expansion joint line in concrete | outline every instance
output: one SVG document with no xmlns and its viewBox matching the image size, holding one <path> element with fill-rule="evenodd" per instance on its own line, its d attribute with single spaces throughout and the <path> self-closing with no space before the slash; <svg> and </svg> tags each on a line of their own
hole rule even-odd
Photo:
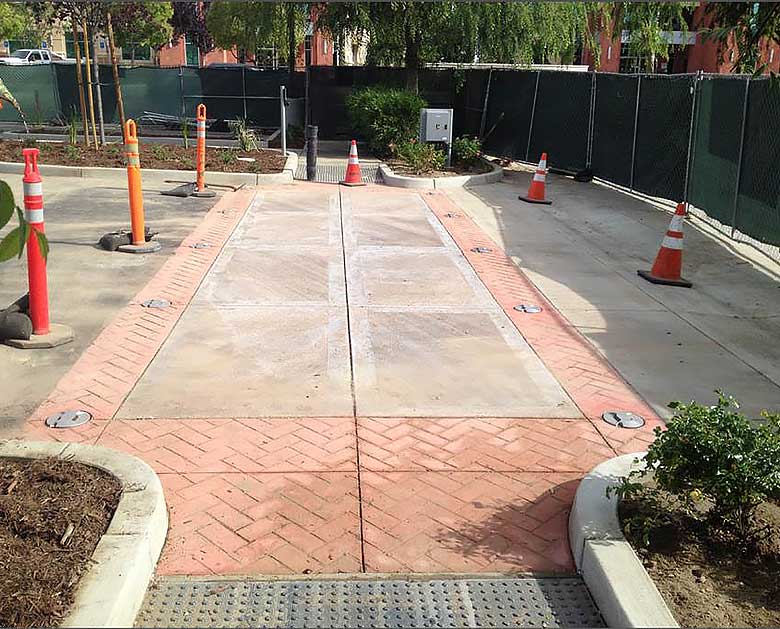
<svg viewBox="0 0 780 629">
<path fill-rule="evenodd" d="M 338 190 L 340 237 L 340 241 L 343 268 L 345 295 L 346 325 L 348 344 L 350 375 L 350 387 L 352 402 L 352 411 L 354 426 L 356 461 L 356 480 L 358 496 L 358 515 L 360 540 L 361 572 L 366 572 L 364 529 L 363 506 L 361 475 L 360 450 L 358 427 L 353 346 L 352 340 L 350 310 L 347 261 L 346 256 L 344 228 L 342 186 L 338 186 Z"/>
</svg>

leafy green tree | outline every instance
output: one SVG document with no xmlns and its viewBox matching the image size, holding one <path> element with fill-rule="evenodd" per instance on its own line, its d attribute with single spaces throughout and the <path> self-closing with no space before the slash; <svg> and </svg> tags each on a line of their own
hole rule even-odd
<svg viewBox="0 0 780 629">
<path fill-rule="evenodd" d="M 147 1 L 138 2 L 122 2 L 114 3 L 110 8 L 113 26 L 117 45 L 124 48 L 128 47 L 132 48 L 132 58 L 134 61 L 134 47 L 141 46 L 158 49 L 170 41 L 173 34 L 173 27 L 171 23 L 173 15 L 173 6 L 167 2 Z"/>
<path fill-rule="evenodd" d="M 0 3 L 0 32 L 6 39 L 21 39 L 26 37 L 29 33 L 31 22 L 31 11 L 27 6 L 18 4 L 4 3 Z"/>
<path fill-rule="evenodd" d="M 419 70 L 424 64 L 438 61 L 523 63 L 571 60 L 577 47 L 588 34 L 588 7 L 597 3 L 574 3 L 454 2 L 408 2 L 327 3 L 318 14 L 317 25 L 336 40 L 345 32 L 369 42 L 368 55 L 369 63 L 403 65 L 407 71 L 407 89 L 417 90 Z"/>
<path fill-rule="evenodd" d="M 761 62 L 761 43 L 766 40 L 780 45 L 780 4 L 765 2 L 726 2 L 707 4 L 707 14 L 713 21 L 712 27 L 705 32 L 705 37 L 727 45 L 731 39 L 736 46 L 736 56 L 733 67 L 740 73 L 761 73 L 767 68 L 767 64 Z"/>
</svg>

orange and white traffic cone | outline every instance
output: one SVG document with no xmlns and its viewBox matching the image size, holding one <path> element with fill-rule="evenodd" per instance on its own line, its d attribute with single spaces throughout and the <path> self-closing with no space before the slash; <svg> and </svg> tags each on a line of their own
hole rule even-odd
<svg viewBox="0 0 780 629">
<path fill-rule="evenodd" d="M 638 275 L 653 283 L 691 288 L 693 283 L 681 277 L 683 242 L 683 224 L 686 213 L 684 203 L 678 203 L 670 224 L 653 265 L 650 271 L 637 270 Z"/>
<path fill-rule="evenodd" d="M 530 203 L 543 204 L 552 204 L 550 200 L 545 199 L 545 186 L 547 162 L 547 153 L 542 153 L 540 161 L 530 185 L 526 196 L 518 196 L 519 199 Z"/>
<path fill-rule="evenodd" d="M 352 139 L 351 143 L 345 179 L 339 183 L 343 185 L 350 186 L 362 186 L 367 184 L 362 182 L 362 176 L 358 157 L 356 140 Z"/>
</svg>

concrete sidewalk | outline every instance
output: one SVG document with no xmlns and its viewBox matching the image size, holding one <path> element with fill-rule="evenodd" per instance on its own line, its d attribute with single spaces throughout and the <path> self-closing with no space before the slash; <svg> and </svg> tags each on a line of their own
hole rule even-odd
<svg viewBox="0 0 780 629">
<path fill-rule="evenodd" d="M 652 437 L 654 414 L 573 329 L 552 310 L 529 316 L 512 307 L 542 298 L 496 246 L 443 195 L 373 187 L 349 189 L 317 184 L 299 184 L 225 194 L 156 274 L 100 333 L 20 430 L 2 436 L 41 437 L 101 444 L 141 456 L 161 475 L 170 511 L 170 529 L 159 574 L 442 573 L 572 573 L 566 526 L 568 510 L 580 476 L 598 462 L 617 453 L 641 450 Z M 87 408 L 95 418 L 85 426 L 65 431 L 46 430 L 41 422 L 49 413 L 73 408 Z M 597 419 L 607 409 L 632 409 L 650 419 L 644 430 L 624 431 L 606 426 Z M 168 299 L 172 306 L 155 311 L 140 304 L 154 297 Z"/>
<path fill-rule="evenodd" d="M 585 184 L 554 175 L 548 177 L 548 197 L 554 201 L 550 207 L 527 205 L 516 198 L 526 191 L 531 173 L 510 171 L 502 184 L 448 192 L 453 201 L 471 216 L 503 248 L 552 304 L 587 337 L 659 414 L 669 415 L 666 405 L 673 400 L 713 402 L 716 387 L 737 397 L 748 414 L 756 417 L 763 409 L 780 410 L 780 266 L 746 246 L 725 242 L 702 231 L 695 222 L 686 224 L 683 275 L 695 284 L 690 290 L 647 283 L 636 275 L 637 269 L 649 269 L 671 217 L 648 202 L 596 184 Z"/>
</svg>

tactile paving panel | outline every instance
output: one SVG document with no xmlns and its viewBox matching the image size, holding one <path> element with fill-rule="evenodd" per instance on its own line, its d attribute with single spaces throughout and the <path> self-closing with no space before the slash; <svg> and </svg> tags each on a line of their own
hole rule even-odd
<svg viewBox="0 0 780 629">
<path fill-rule="evenodd" d="M 343 180 L 346 174 L 346 157 L 343 164 L 336 164 L 318 163 L 315 181 L 321 183 L 337 183 Z M 379 175 L 378 165 L 373 164 L 361 165 L 361 181 L 364 183 L 378 183 L 382 181 Z M 296 180 L 306 180 L 306 161 L 303 159 L 299 161 L 294 177 Z"/>
<path fill-rule="evenodd" d="M 178 578 L 160 579 L 151 587 L 137 619 L 137 626 L 170 627 L 359 627 L 398 628 L 431 627 L 603 627 L 603 622 L 583 582 L 576 578 L 446 579 L 375 579 L 291 580 L 257 581 L 208 580 Z"/>
</svg>

